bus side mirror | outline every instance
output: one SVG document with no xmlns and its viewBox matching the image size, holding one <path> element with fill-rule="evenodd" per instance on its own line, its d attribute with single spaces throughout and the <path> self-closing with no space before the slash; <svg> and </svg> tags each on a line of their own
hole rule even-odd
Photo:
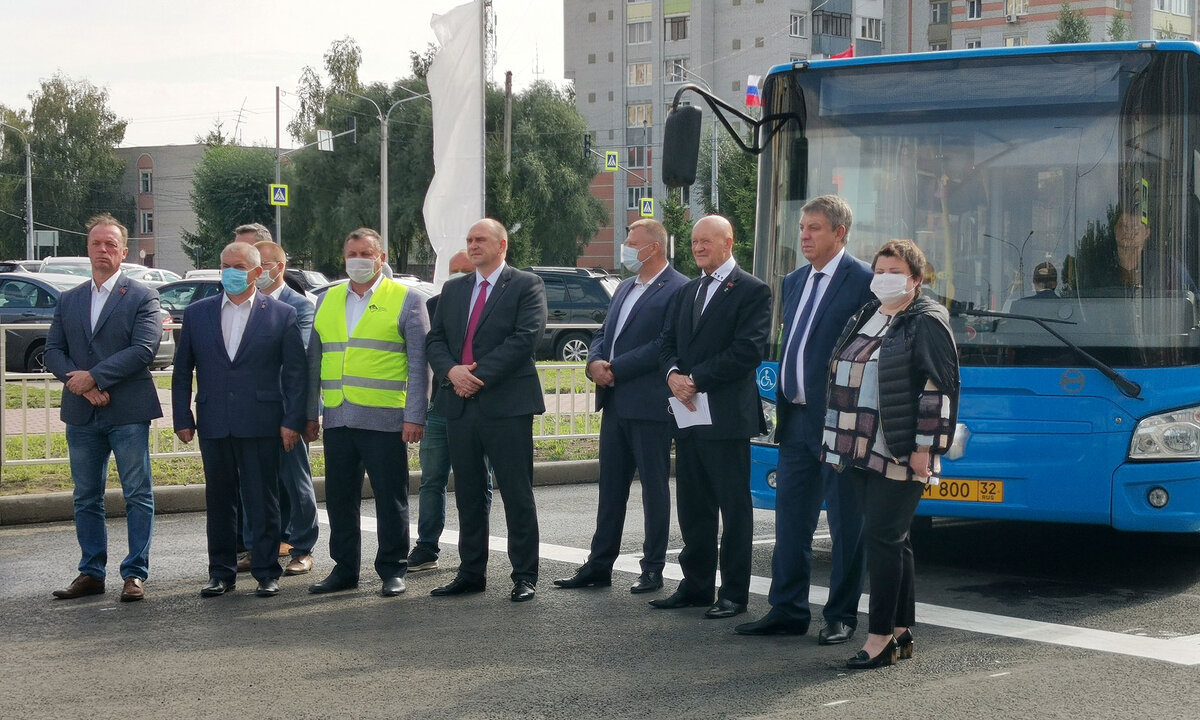
<svg viewBox="0 0 1200 720">
<path fill-rule="evenodd" d="M 671 111 L 666 120 L 663 143 L 663 179 L 666 186 L 670 188 L 690 186 L 695 182 L 701 132 L 701 110 L 693 106 L 680 106 Z"/>
</svg>

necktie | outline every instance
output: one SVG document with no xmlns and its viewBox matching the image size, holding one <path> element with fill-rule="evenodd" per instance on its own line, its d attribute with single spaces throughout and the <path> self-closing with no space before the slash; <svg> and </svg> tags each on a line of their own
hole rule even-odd
<svg viewBox="0 0 1200 720">
<path fill-rule="evenodd" d="M 474 362 L 473 347 L 473 341 L 487 298 L 487 290 L 489 283 L 485 280 L 480 283 L 480 289 L 476 301 L 473 306 L 464 339 L 462 350 L 462 364 L 469 365 Z"/>
<path fill-rule="evenodd" d="M 812 284 L 808 299 L 796 319 L 794 325 L 795 329 L 789 342 L 785 355 L 785 360 L 791 360 L 782 368 L 784 396 L 790 401 L 796 402 L 798 398 L 798 391 L 796 367 L 800 346 L 808 331 L 816 301 L 820 284 L 825 277 L 824 273 L 813 273 L 811 278 Z"/>
<path fill-rule="evenodd" d="M 692 326 L 693 332 L 697 328 L 704 308 L 707 297 L 707 288 L 714 278 L 710 275 L 703 275 L 700 280 L 699 289 L 694 302 L 692 318 Z"/>
</svg>

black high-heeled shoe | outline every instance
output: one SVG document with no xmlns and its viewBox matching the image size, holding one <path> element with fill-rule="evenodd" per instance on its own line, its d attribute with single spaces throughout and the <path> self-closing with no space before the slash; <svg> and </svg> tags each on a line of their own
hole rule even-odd
<svg viewBox="0 0 1200 720">
<path fill-rule="evenodd" d="M 897 645 L 896 640 L 893 636 L 878 655 L 870 657 L 865 650 L 861 650 L 853 657 L 847 660 L 845 664 L 848 669 L 871 669 L 886 665 L 893 665 L 897 660 Z"/>
<path fill-rule="evenodd" d="M 914 639 L 910 629 L 906 629 L 905 632 L 895 638 L 897 644 L 898 654 L 898 659 L 912 659 L 914 650 Z"/>
</svg>

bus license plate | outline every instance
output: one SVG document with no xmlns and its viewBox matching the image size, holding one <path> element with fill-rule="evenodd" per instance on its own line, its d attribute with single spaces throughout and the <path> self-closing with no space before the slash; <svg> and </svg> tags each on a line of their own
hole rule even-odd
<svg viewBox="0 0 1200 720">
<path fill-rule="evenodd" d="M 968 502 L 1003 503 L 1004 485 L 1003 481 L 991 480 L 950 479 L 942 478 L 938 485 L 926 485 L 921 499 L 930 500 L 940 500 Z"/>
</svg>

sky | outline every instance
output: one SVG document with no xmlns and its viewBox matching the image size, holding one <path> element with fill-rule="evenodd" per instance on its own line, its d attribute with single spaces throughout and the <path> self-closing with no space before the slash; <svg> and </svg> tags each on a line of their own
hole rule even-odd
<svg viewBox="0 0 1200 720">
<path fill-rule="evenodd" d="M 289 146 L 286 126 L 298 101 L 293 92 L 305 64 L 324 75 L 323 56 L 333 42 L 351 35 L 361 48 L 360 82 L 391 82 L 411 74 L 409 51 L 421 52 L 435 40 L 429 18 L 462 4 L 465 0 L 354 0 L 344 3 L 303 0 L 203 0 L 197 3 L 168 0 L 10 0 L 4 4 L 4 40 L 0 45 L 0 104 L 15 109 L 30 109 L 29 94 L 39 87 L 40 80 L 61 72 L 74 79 L 85 79 L 109 91 L 109 108 L 129 122 L 123 147 L 192 143 L 221 121 L 226 134 L 236 129 L 241 143 L 275 146 L 275 86 L 281 87 L 281 144 Z M 495 0 L 497 62 L 491 79 L 502 86 L 505 70 L 512 70 L 517 91 L 540 79 L 563 85 L 563 8 L 561 0 Z"/>
</svg>

